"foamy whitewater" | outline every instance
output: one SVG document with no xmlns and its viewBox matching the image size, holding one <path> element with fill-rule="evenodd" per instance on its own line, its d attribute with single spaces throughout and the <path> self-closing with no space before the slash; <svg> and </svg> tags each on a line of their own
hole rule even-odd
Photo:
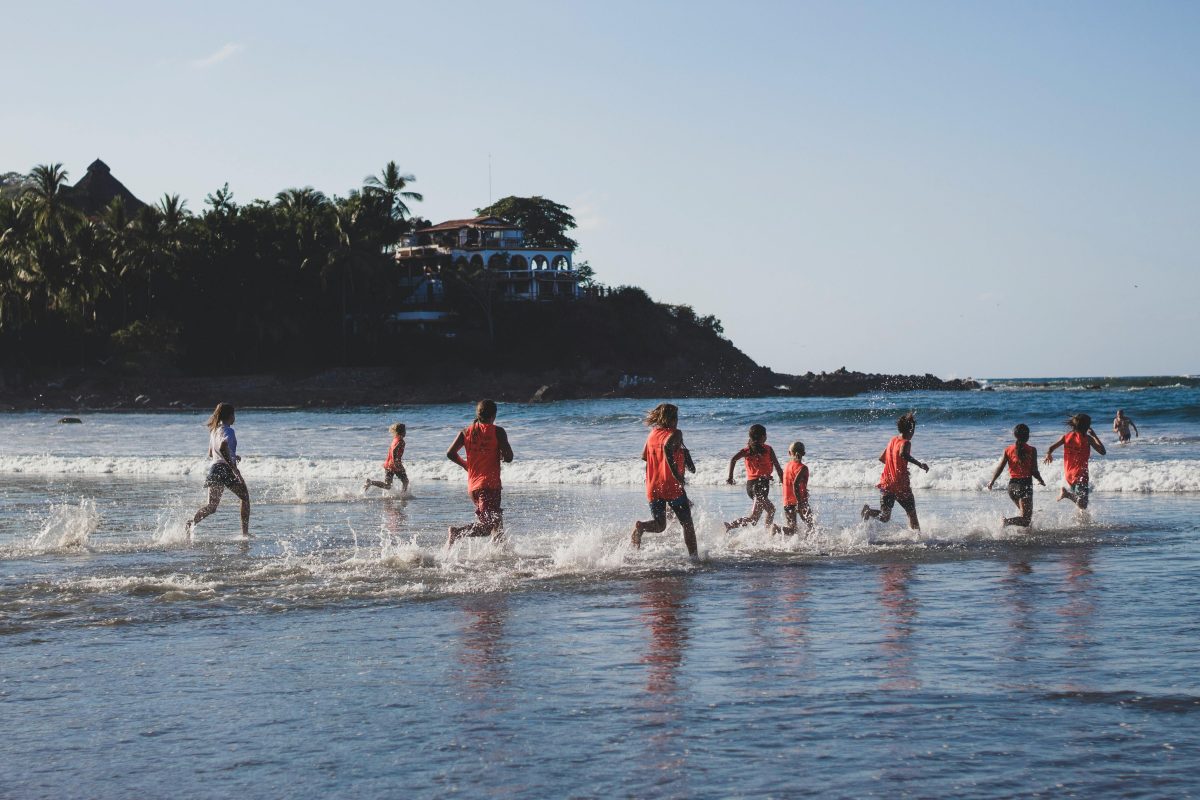
<svg viewBox="0 0 1200 800">
<path fill-rule="evenodd" d="M 627 538 L 634 519 L 647 519 L 640 456 L 649 401 L 608 400 L 500 407 L 517 459 L 504 469 L 507 541 L 444 548 L 446 526 L 471 519 L 463 472 L 443 455 L 470 406 L 240 412 L 235 426 L 252 501 L 251 540 L 242 540 L 233 496 L 186 541 L 183 524 L 205 500 L 205 412 L 85 414 L 83 425 L 59 425 L 50 413 L 0 414 L 0 724 L 0 797 L 277 796 L 850 796 L 1188 796 L 1198 792 L 1200 611 L 1195 516 L 1200 510 L 1200 382 L 1193 378 L 992 381 L 989 392 L 888 394 L 853 398 L 681 401 L 681 427 L 699 469 L 689 484 L 703 559 L 690 564 L 675 524 L 633 552 Z M 1013 510 L 1001 480 L 990 494 L 985 487 L 1017 421 L 1029 424 L 1041 455 L 1075 412 L 1088 412 L 1110 452 L 1092 460 L 1093 506 L 1086 517 L 1056 498 L 1062 459 L 1043 469 L 1031 531 L 1000 527 Z M 806 537 L 771 536 L 761 527 L 726 535 L 722 523 L 748 510 L 742 485 L 725 486 L 726 464 L 758 421 L 782 459 L 791 440 L 805 441 L 818 528 Z M 894 431 L 895 416 L 912 409 L 920 421 L 912 452 L 931 468 L 913 473 L 922 530 L 860 522 L 858 508 L 877 501 L 878 455 Z M 406 422 L 411 497 L 361 488 L 381 472 L 392 421 Z M 1109 429 L 1117 407 L 1136 420 L 1141 437 L 1120 446 Z"/>
</svg>

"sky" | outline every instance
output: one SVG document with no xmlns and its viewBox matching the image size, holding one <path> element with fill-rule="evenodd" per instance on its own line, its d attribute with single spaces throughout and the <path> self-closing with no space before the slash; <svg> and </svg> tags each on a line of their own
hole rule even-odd
<svg viewBox="0 0 1200 800">
<path fill-rule="evenodd" d="M 343 195 L 391 160 L 417 176 L 415 212 L 436 222 L 466 216 L 499 197 L 541 195 L 570 206 L 579 222 L 580 252 L 605 284 L 641 286 L 660 302 L 685 303 L 723 320 L 727 337 L 757 362 L 784 372 L 851 370 L 964 377 L 1200 374 L 1200 4 L 1188 2 L 613 2 L 80 3 L 0 1 L 0 67 L 7 78 L 0 108 L 0 173 L 60 161 L 76 180 L 97 156 L 143 201 L 178 192 L 195 212 L 225 181 L 242 203 L 300 185 Z"/>
</svg>

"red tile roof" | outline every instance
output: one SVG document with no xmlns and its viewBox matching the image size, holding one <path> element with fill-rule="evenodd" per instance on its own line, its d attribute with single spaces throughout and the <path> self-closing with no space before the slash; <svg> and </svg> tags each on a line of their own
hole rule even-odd
<svg viewBox="0 0 1200 800">
<path fill-rule="evenodd" d="M 486 215 L 467 219 L 448 220 L 430 227 L 421 229 L 419 233 L 454 230 L 466 227 L 491 227 L 511 229 L 517 229 L 514 225 L 494 216 Z"/>
</svg>

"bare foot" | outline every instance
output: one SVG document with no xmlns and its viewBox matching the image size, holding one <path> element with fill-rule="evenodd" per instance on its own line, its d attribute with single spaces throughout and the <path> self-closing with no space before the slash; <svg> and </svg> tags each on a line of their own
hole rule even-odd
<svg viewBox="0 0 1200 800">
<path fill-rule="evenodd" d="M 725 530 L 725 532 L 728 533 L 738 527 L 732 523 L 728 522 L 723 523 Z"/>
<path fill-rule="evenodd" d="M 782 530 L 778 524 L 773 524 L 770 526 L 771 530 L 771 535 L 780 535 Z"/>
<path fill-rule="evenodd" d="M 634 526 L 631 536 L 631 546 L 635 549 L 640 549 L 642 532 L 640 521 Z"/>
<path fill-rule="evenodd" d="M 869 505 L 864 504 L 861 510 L 860 514 L 862 521 L 867 521 L 870 517 L 870 510 L 871 510 Z"/>
<path fill-rule="evenodd" d="M 1066 489 L 1060 487 L 1060 489 L 1056 499 L 1056 501 L 1060 501 L 1066 498 Z"/>
<path fill-rule="evenodd" d="M 192 540 L 193 528 L 193 521 L 189 520 L 185 522 L 185 533 L 186 537 L 189 542 Z"/>
<path fill-rule="evenodd" d="M 446 545 L 446 549 L 449 550 L 460 537 L 459 530 L 452 526 L 448 527 L 448 537 Z"/>
<path fill-rule="evenodd" d="M 369 489 L 371 485 L 371 482 L 368 478 L 364 483 L 362 490 L 365 491 Z"/>
</svg>

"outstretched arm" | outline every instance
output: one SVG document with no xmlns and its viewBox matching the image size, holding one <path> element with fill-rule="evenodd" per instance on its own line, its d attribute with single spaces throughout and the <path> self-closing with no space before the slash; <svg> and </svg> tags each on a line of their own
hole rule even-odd
<svg viewBox="0 0 1200 800">
<path fill-rule="evenodd" d="M 1098 453 L 1101 455 L 1106 455 L 1106 448 L 1092 428 L 1088 428 L 1087 434 L 1091 447 Z"/>
<path fill-rule="evenodd" d="M 735 454 L 730 460 L 727 478 L 727 483 L 731 485 L 735 483 L 734 478 L 734 471 L 737 461 L 743 458 L 745 450 L 742 450 Z"/>
<path fill-rule="evenodd" d="M 448 459 L 457 464 L 465 470 L 468 467 L 466 462 L 459 453 L 465 445 L 465 437 L 463 431 L 460 431 L 452 444 L 446 453 Z"/>
<path fill-rule="evenodd" d="M 1037 454 L 1036 448 L 1030 448 L 1033 452 L 1032 463 L 1033 466 L 1032 471 L 1032 476 L 1038 481 L 1040 485 L 1044 486 L 1046 485 L 1041 475 L 1038 467 Z"/>
<path fill-rule="evenodd" d="M 1139 435 L 1138 429 L 1136 425 L 1132 419 L 1129 419 L 1129 424 L 1133 429 L 1135 434 L 1135 438 L 1140 438 L 1140 433 Z"/>
<path fill-rule="evenodd" d="M 681 444 L 681 448 L 684 454 L 685 466 L 686 471 L 693 473 L 696 473 L 696 468 L 690 454 L 690 450 Z"/>
<path fill-rule="evenodd" d="M 992 489 L 996 480 L 999 478 L 1004 468 L 1007 461 L 1006 457 L 1002 457 L 996 467 L 990 481 L 987 486 L 988 490 Z"/>
<path fill-rule="evenodd" d="M 1062 436 L 1048 448 L 1047 452 L 1043 460 L 1044 464 L 1051 464 L 1053 461 L 1053 454 L 1054 450 L 1064 445 L 1065 441 L 1065 436 Z"/>
<path fill-rule="evenodd" d="M 772 463 L 782 483 L 783 478 L 783 471 L 781 466 L 773 449 L 770 449 L 770 454 Z"/>
<path fill-rule="evenodd" d="M 911 442 L 905 442 L 902 452 L 902 456 L 905 461 L 918 467 L 927 472 L 929 468 L 927 464 L 918 460 L 911 456 Z"/>
<path fill-rule="evenodd" d="M 512 463 L 514 456 L 505 430 L 497 425 L 496 430 L 497 440 L 501 457 L 504 463 Z"/>
</svg>

